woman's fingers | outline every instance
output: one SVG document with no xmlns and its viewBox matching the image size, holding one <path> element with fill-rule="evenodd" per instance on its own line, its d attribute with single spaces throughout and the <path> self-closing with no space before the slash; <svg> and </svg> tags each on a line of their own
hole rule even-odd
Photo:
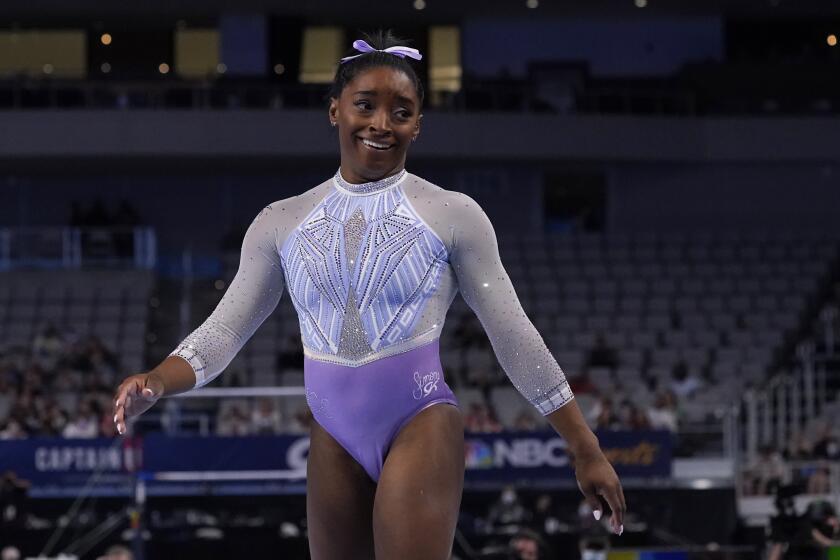
<svg viewBox="0 0 840 560">
<path fill-rule="evenodd" d="M 134 378 L 127 382 L 123 382 L 118 389 L 114 405 L 114 420 L 117 431 L 121 435 L 126 433 L 126 420 L 128 416 L 132 415 L 132 407 L 135 395 L 140 388 L 138 383 Z"/>
<path fill-rule="evenodd" d="M 125 403 L 127 395 L 127 388 L 122 384 L 118 389 L 114 404 L 114 421 L 118 434 L 124 434 L 125 414 Z"/>
<path fill-rule="evenodd" d="M 611 523 L 613 532 L 620 536 L 623 532 L 623 520 L 626 509 L 623 496 L 623 492 L 620 483 L 616 482 L 615 484 L 603 489 L 600 493 L 607 502 L 613 513 L 611 519 Z"/>
</svg>

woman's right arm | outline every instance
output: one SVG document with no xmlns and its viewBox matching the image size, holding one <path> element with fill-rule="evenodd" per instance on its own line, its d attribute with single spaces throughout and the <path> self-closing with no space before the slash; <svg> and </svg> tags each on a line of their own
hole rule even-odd
<svg viewBox="0 0 840 560">
<path fill-rule="evenodd" d="M 243 241 L 239 269 L 225 294 L 213 313 L 164 360 L 151 371 L 126 378 L 117 389 L 114 400 L 114 421 L 120 434 L 125 433 L 125 420 L 148 410 L 160 397 L 182 393 L 209 383 L 227 366 L 260 325 L 276 307 L 284 288 L 284 279 L 280 260 L 276 225 L 270 205 L 260 213 L 249 228 Z"/>
</svg>

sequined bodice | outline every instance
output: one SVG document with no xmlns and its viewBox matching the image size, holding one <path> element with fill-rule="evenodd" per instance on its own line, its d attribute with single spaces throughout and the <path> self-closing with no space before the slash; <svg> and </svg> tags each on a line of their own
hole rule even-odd
<svg viewBox="0 0 840 560">
<path fill-rule="evenodd" d="M 387 356 L 408 351 L 439 339 L 447 311 L 458 291 L 481 322 L 499 362 L 515 386 L 542 414 L 549 414 L 573 398 L 565 376 L 521 306 L 499 256 L 495 232 L 486 214 L 472 198 L 440 187 L 403 171 L 380 181 L 358 185 L 347 183 L 340 174 L 297 196 L 272 203 L 257 216 L 244 237 L 238 272 L 215 311 L 172 352 L 190 363 L 196 375 L 196 387 L 206 384 L 221 372 L 274 309 L 286 289 L 298 313 L 304 350 L 310 359 L 358 367 Z"/>
<path fill-rule="evenodd" d="M 357 363 L 366 361 L 388 347 L 405 341 L 418 334 L 414 329 L 429 298 L 434 296 L 442 270 L 448 266 L 448 256 L 444 243 L 422 221 L 399 186 L 406 176 L 404 172 L 377 182 L 355 185 L 345 182 L 339 172 L 334 179 L 335 187 L 287 238 L 280 251 L 288 289 L 299 316 L 304 345 L 308 351 L 341 363 Z"/>
</svg>

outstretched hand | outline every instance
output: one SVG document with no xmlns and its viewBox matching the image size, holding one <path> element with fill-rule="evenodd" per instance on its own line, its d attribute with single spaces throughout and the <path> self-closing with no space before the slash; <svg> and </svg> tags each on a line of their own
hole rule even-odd
<svg viewBox="0 0 840 560">
<path fill-rule="evenodd" d="M 141 414 L 153 406 L 156 401 L 164 394 L 164 386 L 159 377 L 153 374 L 137 374 L 126 378 L 117 389 L 114 400 L 114 420 L 118 434 L 126 434 L 126 420 L 130 418 Z"/>
<path fill-rule="evenodd" d="M 603 508 L 600 497 L 604 499 L 612 511 L 610 523 L 613 532 L 618 535 L 623 534 L 623 523 L 626 510 L 626 504 L 621 484 L 615 471 L 603 453 L 599 450 L 584 456 L 575 457 L 575 469 L 578 485 L 586 500 L 592 509 L 596 520 L 600 520 L 603 513 Z"/>
</svg>

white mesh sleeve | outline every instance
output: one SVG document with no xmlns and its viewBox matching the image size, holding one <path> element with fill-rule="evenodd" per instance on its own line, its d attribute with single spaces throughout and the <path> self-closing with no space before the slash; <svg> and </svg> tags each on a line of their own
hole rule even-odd
<svg viewBox="0 0 840 560">
<path fill-rule="evenodd" d="M 220 302 L 210 316 L 170 354 L 182 357 L 192 366 L 196 376 L 196 387 L 200 387 L 210 382 L 230 363 L 241 348 L 276 307 L 284 290 L 284 281 L 281 263 L 276 244 L 277 229 L 271 222 L 272 206 L 268 206 L 258 215 L 249 228 L 243 240 L 238 271 Z"/>
<path fill-rule="evenodd" d="M 550 414 L 571 400 L 573 396 L 564 373 L 546 346 L 542 338 L 524 311 L 501 261 L 494 229 L 488 217 L 477 203 L 466 194 L 450 192 L 451 205 L 457 207 L 457 218 L 452 220 L 453 246 L 450 256 L 450 263 L 454 270 L 462 296 L 471 309 L 475 312 L 486 332 L 499 362 L 515 387 L 526 398 L 544 415 Z"/>
</svg>

